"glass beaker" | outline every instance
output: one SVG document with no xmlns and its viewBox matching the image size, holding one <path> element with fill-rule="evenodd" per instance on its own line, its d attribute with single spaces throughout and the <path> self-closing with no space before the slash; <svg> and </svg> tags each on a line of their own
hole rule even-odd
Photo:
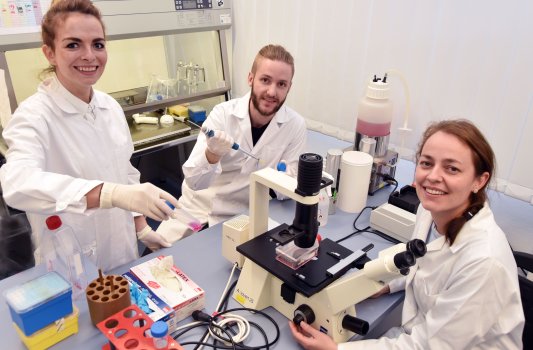
<svg viewBox="0 0 533 350">
<path fill-rule="evenodd" d="M 204 83 L 205 81 L 205 69 L 197 64 L 193 65 L 195 66 L 190 65 L 187 69 L 187 81 L 189 85 L 197 85 L 200 83 Z"/>
<path fill-rule="evenodd" d="M 147 94 L 146 103 L 154 101 L 161 100 L 163 99 L 163 95 L 161 95 L 161 91 L 164 90 L 161 85 L 161 80 L 154 74 L 152 74 L 152 75 L 148 89 Z"/>
<path fill-rule="evenodd" d="M 187 69 L 188 65 L 185 64 L 181 61 L 179 61 L 177 67 L 176 75 L 176 79 L 179 81 L 186 81 L 187 79 Z"/>
</svg>

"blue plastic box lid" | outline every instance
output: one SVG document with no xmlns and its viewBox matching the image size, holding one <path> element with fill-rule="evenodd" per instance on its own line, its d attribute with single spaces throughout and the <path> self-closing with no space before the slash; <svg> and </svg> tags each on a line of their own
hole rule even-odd
<svg viewBox="0 0 533 350">
<path fill-rule="evenodd" d="M 37 278 L 33 279 L 18 286 L 11 288 L 5 292 L 5 297 L 9 306 L 18 314 L 22 314 L 32 310 L 64 294 L 71 292 L 71 285 L 59 274 L 57 272 L 51 271 Z"/>
<path fill-rule="evenodd" d="M 72 298 L 72 290 L 71 286 L 62 276 L 55 272 L 48 273 L 10 289 L 5 292 L 5 296 L 13 322 L 17 325 L 24 334 L 28 336 L 73 312 Z"/>
</svg>

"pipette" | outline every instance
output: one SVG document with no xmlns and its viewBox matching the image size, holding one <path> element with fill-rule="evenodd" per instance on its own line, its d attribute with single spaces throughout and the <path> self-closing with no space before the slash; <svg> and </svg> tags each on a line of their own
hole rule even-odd
<svg viewBox="0 0 533 350">
<path fill-rule="evenodd" d="M 231 148 L 235 150 L 239 150 L 240 151 L 246 155 L 258 161 L 260 159 L 246 151 L 241 148 L 240 147 L 238 143 L 234 142 Z M 214 130 L 209 129 L 206 127 L 202 127 L 201 129 L 207 137 L 213 137 L 215 132 Z"/>
</svg>

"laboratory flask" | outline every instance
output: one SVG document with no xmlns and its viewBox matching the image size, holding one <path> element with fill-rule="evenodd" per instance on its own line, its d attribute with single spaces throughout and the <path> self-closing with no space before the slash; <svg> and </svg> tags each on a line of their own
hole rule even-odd
<svg viewBox="0 0 533 350">
<path fill-rule="evenodd" d="M 374 151 L 376 157 L 381 157 L 385 155 L 387 151 L 390 132 L 392 119 L 392 114 L 393 110 L 392 103 L 389 99 L 389 84 L 387 81 L 387 74 L 382 79 L 375 76 L 367 86 L 366 92 L 359 102 L 357 116 L 356 132 L 354 149 L 360 151 L 362 146 L 361 141 L 366 138 L 371 138 L 375 139 L 376 143 Z"/>
<path fill-rule="evenodd" d="M 42 233 L 39 246 L 41 263 L 45 263 L 48 271 L 56 271 L 72 284 L 72 294 L 74 299 L 84 294 L 88 281 L 82 250 L 73 230 L 70 226 L 63 224 L 59 216 L 55 215 L 46 218 L 46 226 Z"/>
</svg>

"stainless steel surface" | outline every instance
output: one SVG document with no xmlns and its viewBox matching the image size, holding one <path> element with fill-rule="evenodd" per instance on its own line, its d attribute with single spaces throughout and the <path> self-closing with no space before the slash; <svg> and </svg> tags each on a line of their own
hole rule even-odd
<svg viewBox="0 0 533 350">
<path fill-rule="evenodd" d="M 386 155 L 388 149 L 390 134 L 385 136 L 370 136 L 366 135 L 356 132 L 355 137 L 354 150 L 359 151 L 364 151 L 359 148 L 362 138 L 369 138 L 374 139 L 376 143 L 374 153 L 374 157 L 382 157 Z"/>
<path fill-rule="evenodd" d="M 371 195 L 375 194 L 378 190 L 390 184 L 384 180 L 382 175 L 388 175 L 392 178 L 395 178 L 396 168 L 399 159 L 398 157 L 398 153 L 394 151 L 388 150 L 384 157 L 375 157 L 373 162 L 371 175 L 368 193 Z"/>
</svg>

